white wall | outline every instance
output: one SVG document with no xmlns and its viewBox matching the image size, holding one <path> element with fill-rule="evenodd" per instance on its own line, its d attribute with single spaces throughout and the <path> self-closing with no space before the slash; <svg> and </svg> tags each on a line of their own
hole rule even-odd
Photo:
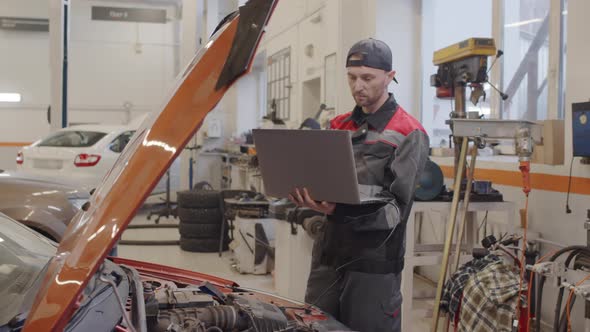
<svg viewBox="0 0 590 332">
<path fill-rule="evenodd" d="M 376 0 L 365 1 L 367 2 L 352 0 L 344 0 L 339 2 L 338 13 L 338 42 L 336 71 L 337 75 L 336 81 L 337 87 L 336 100 L 336 114 L 342 114 L 350 111 L 355 107 L 355 103 L 350 93 L 346 76 L 345 64 L 348 51 L 357 41 L 374 36 L 376 31 Z"/>
<path fill-rule="evenodd" d="M 14 31 L 0 29 L 0 88 L 0 92 L 13 92 L 20 93 L 22 97 L 22 103 L 0 103 L 0 114 L 2 118 L 0 122 L 0 142 L 21 142 L 31 140 L 35 132 L 47 130 L 46 111 L 49 101 L 49 69 L 48 32 L 36 32 Z M 35 0 L 5 0 L 0 3 L 0 15 L 12 17 L 42 18 L 47 20 L 49 8 L 47 1 Z"/>
<path fill-rule="evenodd" d="M 92 5 L 111 6 L 131 6 L 115 2 L 107 2 L 79 1 L 72 6 L 71 17 L 69 93 L 69 122 L 101 122 L 120 123 L 125 120 L 125 104 L 131 105 L 131 110 L 137 112 L 145 112 L 154 110 L 162 103 L 162 99 L 170 88 L 180 68 L 178 62 L 180 43 L 179 37 L 178 14 L 174 6 L 152 6 L 133 4 L 133 7 L 163 9 L 167 11 L 167 24 L 99 21 L 92 21 L 90 15 Z"/>
<path fill-rule="evenodd" d="M 421 64 L 416 60 L 420 58 L 420 52 L 421 10 L 420 1 L 406 0 L 395 1 L 383 0 L 377 0 L 376 25 L 375 38 L 380 39 L 387 43 L 392 50 L 393 58 L 393 68 L 396 72 L 396 77 L 399 84 L 392 83 L 388 89 L 394 94 L 398 103 L 408 112 L 420 120 L 420 98 L 419 100 Z"/>
<path fill-rule="evenodd" d="M 48 32 L 35 32 L 13 31 L 0 29 L 0 92 L 12 92 L 21 93 L 22 103 L 0 103 L 0 142 L 29 142 L 39 132 L 46 132 L 48 128 L 46 117 L 46 110 L 49 103 L 49 37 Z M 37 0 L 5 0 L 0 2 L 0 15 L 10 17 L 22 17 L 47 19 L 49 9 L 47 1 Z M 0 147 L 0 169 L 14 168 L 16 153 L 19 147 Z"/>
</svg>

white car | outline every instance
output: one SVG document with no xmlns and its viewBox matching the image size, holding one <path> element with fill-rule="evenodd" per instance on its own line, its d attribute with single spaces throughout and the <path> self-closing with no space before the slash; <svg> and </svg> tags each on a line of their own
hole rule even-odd
<svg viewBox="0 0 590 332">
<path fill-rule="evenodd" d="M 135 132 L 136 126 L 94 125 L 79 125 L 65 128 L 57 131 L 44 138 L 37 141 L 18 152 L 16 160 L 18 172 L 47 177 L 58 180 L 62 180 L 76 183 L 86 189 L 90 190 L 98 186 L 106 174 L 113 166 L 115 162 Z M 177 159 L 170 168 L 170 174 L 171 192 L 179 189 L 179 173 L 180 167 Z M 164 175 L 152 193 L 162 193 L 166 191 L 166 177 Z"/>
</svg>

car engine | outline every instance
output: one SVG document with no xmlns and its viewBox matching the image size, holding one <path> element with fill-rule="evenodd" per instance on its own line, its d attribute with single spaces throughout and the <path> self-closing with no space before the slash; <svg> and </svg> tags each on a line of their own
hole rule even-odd
<svg viewBox="0 0 590 332">
<path fill-rule="evenodd" d="M 233 331 L 256 331 L 260 332 L 275 331 L 295 331 L 289 328 L 289 323 L 286 316 L 277 306 L 235 293 L 224 296 L 223 303 L 219 303 L 214 296 L 208 294 L 197 288 L 177 288 L 172 283 L 156 288 L 148 282 L 143 282 L 147 328 L 149 332 L 210 332 Z"/>
</svg>

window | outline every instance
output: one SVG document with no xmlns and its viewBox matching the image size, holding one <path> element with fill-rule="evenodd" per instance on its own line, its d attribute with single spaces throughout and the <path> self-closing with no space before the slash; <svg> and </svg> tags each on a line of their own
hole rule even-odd
<svg viewBox="0 0 590 332">
<path fill-rule="evenodd" d="M 449 119 L 449 115 L 453 109 L 453 101 L 449 99 L 437 99 L 435 88 L 430 86 L 430 76 L 438 71 L 432 62 L 434 51 L 472 37 L 492 38 L 492 0 L 482 0 L 478 1 L 466 0 L 422 0 L 423 15 L 422 24 L 422 111 L 421 120 L 430 137 L 430 146 L 448 146 L 451 131 L 445 121 Z M 493 92 L 487 84 L 484 89 L 487 95 L 486 101 L 482 100 L 475 106 L 469 101 L 470 95 L 470 88 L 466 92 L 466 112 L 475 111 L 488 116 L 491 112 L 489 101 Z"/>
<path fill-rule="evenodd" d="M 503 87 L 508 97 L 506 101 L 500 104 L 501 118 L 510 119 L 543 120 L 547 119 L 562 118 L 564 113 L 566 33 L 565 29 L 566 7 L 566 0 L 520 0 L 514 1 L 503 0 L 503 42 L 504 58 L 502 63 L 503 67 Z M 547 74 L 552 71 L 560 71 L 556 82 L 550 82 Z M 550 14 L 552 10 L 560 11 L 559 21 L 553 22 Z M 559 40 L 550 40 L 550 35 L 559 36 Z M 549 94 L 550 89 L 556 92 L 553 97 Z M 552 47 L 556 47 L 557 51 L 552 53 Z M 556 34 L 551 34 L 550 31 L 560 31 Z M 551 4 L 557 4 L 557 8 L 553 8 Z"/>
<path fill-rule="evenodd" d="M 121 153 L 126 146 L 129 142 L 135 131 L 127 131 L 121 134 L 110 143 L 109 148 L 112 151 L 116 153 Z"/>
<path fill-rule="evenodd" d="M 267 114 L 271 115 L 274 110 L 277 119 L 288 120 L 290 117 L 290 111 L 291 65 L 291 48 L 286 48 L 270 56 L 268 60 L 267 79 Z"/>
<path fill-rule="evenodd" d="M 61 131 L 41 141 L 37 146 L 56 147 L 89 147 L 94 145 L 107 134 L 102 132 L 82 131 Z"/>
<path fill-rule="evenodd" d="M 502 118 L 509 119 L 542 120 L 547 118 L 548 104 L 548 96 L 547 77 L 549 66 L 549 24 L 550 0 L 510 0 L 504 2 L 503 49 L 505 53 L 503 61 L 503 85 L 508 98 L 502 105 Z"/>
</svg>

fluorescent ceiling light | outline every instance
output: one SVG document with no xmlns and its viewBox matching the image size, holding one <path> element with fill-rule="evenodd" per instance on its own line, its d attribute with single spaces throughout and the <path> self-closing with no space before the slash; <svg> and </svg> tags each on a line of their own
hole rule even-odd
<svg viewBox="0 0 590 332">
<path fill-rule="evenodd" d="M 506 28 L 517 27 L 529 24 L 540 22 L 544 21 L 543 20 L 539 18 L 535 19 L 534 19 L 523 21 L 507 24 L 505 26 Z"/>
<path fill-rule="evenodd" d="M 21 102 L 21 94 L 17 93 L 0 93 L 0 102 Z"/>
</svg>

